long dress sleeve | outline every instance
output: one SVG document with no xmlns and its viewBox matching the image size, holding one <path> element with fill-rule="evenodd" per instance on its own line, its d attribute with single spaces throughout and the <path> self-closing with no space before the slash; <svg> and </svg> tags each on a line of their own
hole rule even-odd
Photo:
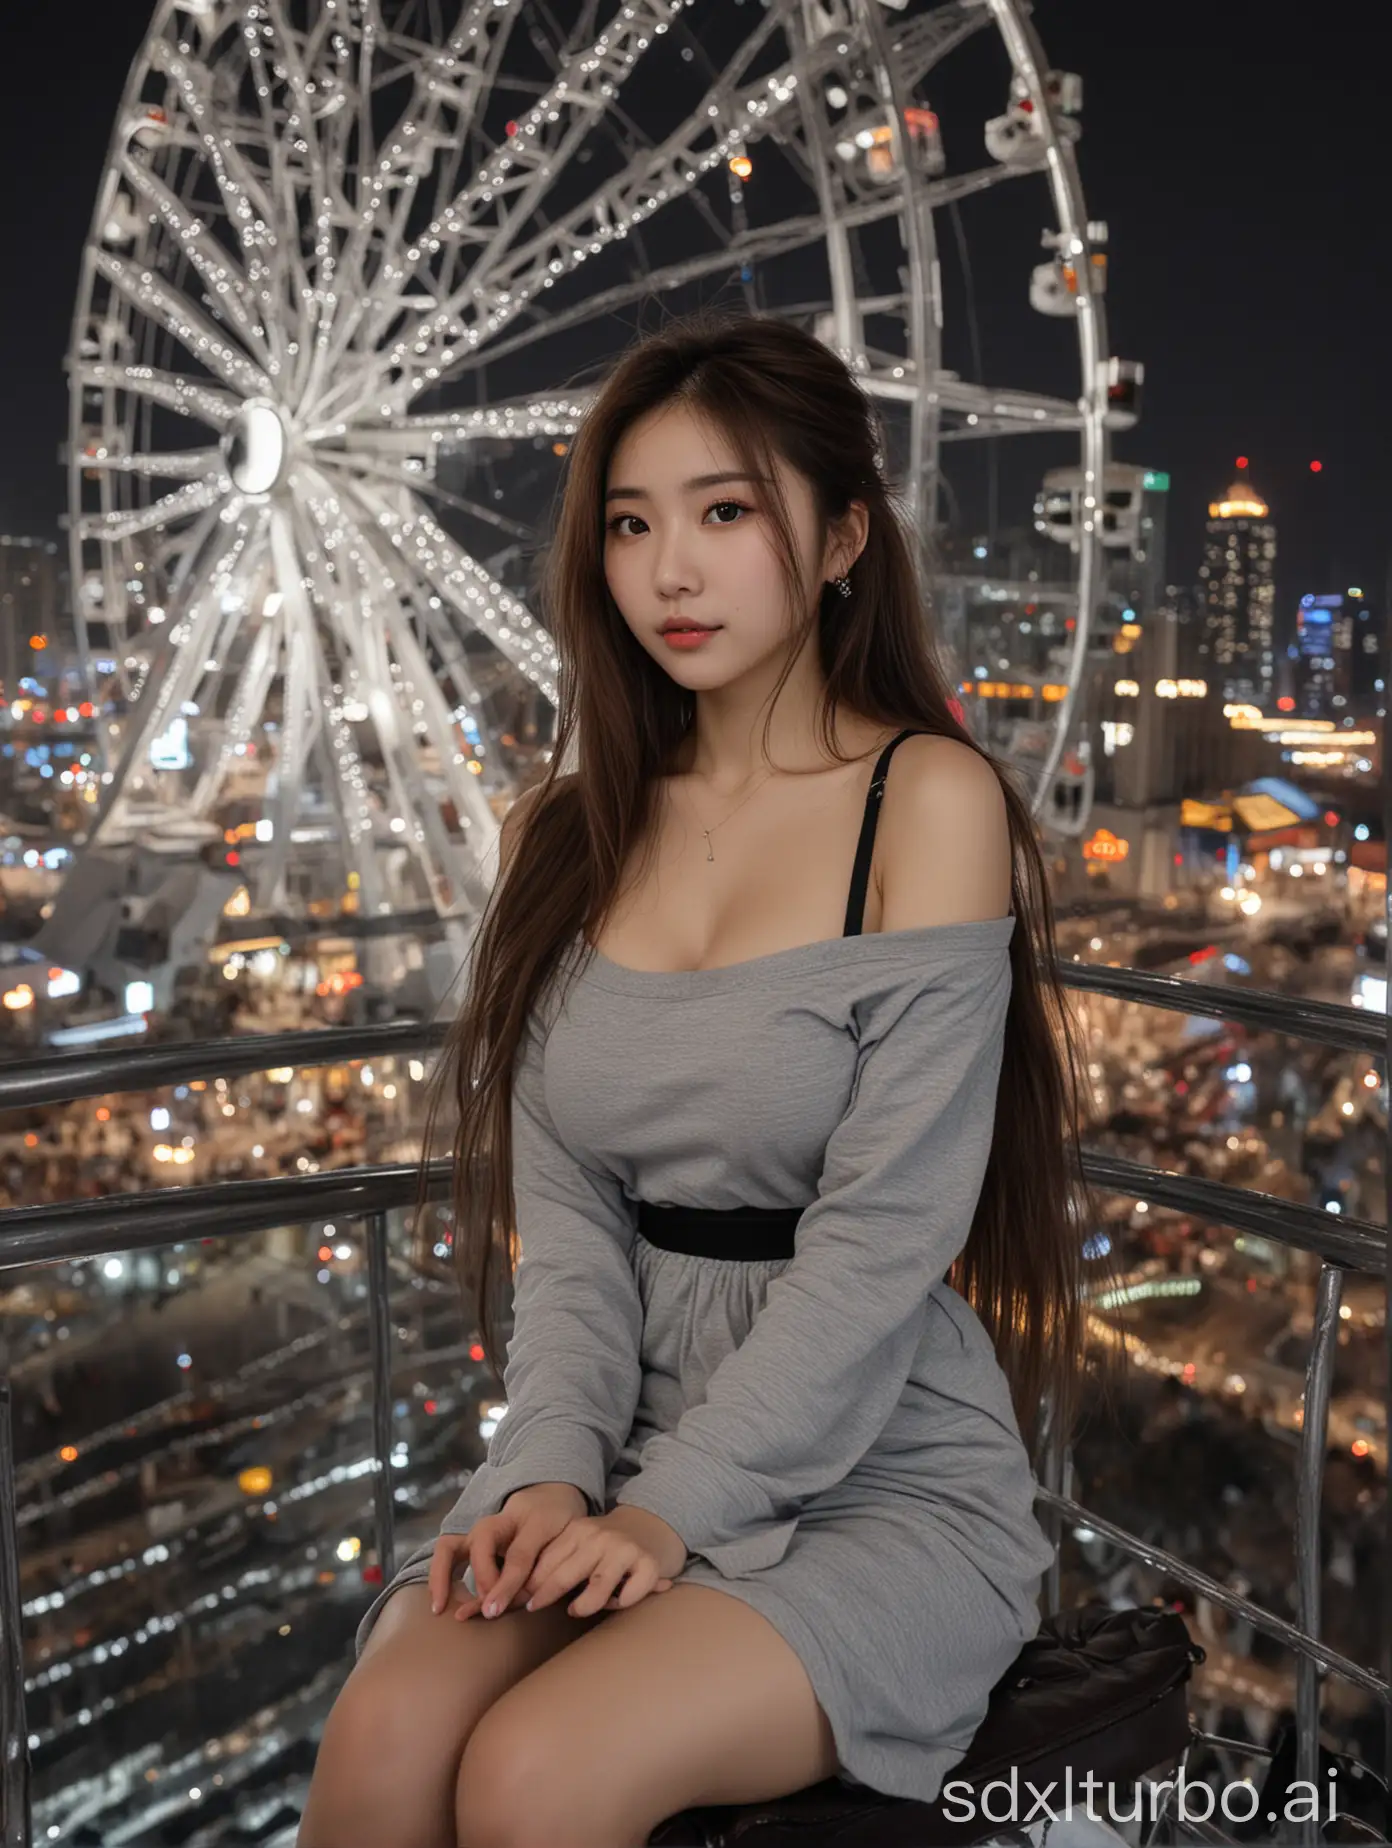
<svg viewBox="0 0 1392 1848">
<path fill-rule="evenodd" d="M 581 1163 L 561 1141 L 546 1103 L 542 1031 L 535 1010 L 514 1073 L 512 1105 L 513 1170 L 520 1252 L 514 1280 L 513 1325 L 502 1381 L 507 1407 L 491 1438 L 486 1462 L 475 1470 L 441 1532 L 465 1532 L 519 1489 L 544 1481 L 570 1482 L 584 1493 L 591 1515 L 604 1513 L 607 1477 L 630 1432 L 639 1392 L 642 1310 L 631 1263 L 637 1220 L 617 1178 Z"/>
<path fill-rule="evenodd" d="M 881 1434 L 903 1393 L 927 1327 L 929 1293 L 943 1280 L 967 1240 L 989 1158 L 1011 980 L 1008 941 L 1000 920 L 975 935 L 968 926 L 946 928 L 940 941 L 889 959 L 854 1011 L 859 1048 L 849 1106 L 827 1141 L 817 1195 L 797 1222 L 794 1257 L 773 1280 L 746 1339 L 712 1371 L 703 1401 L 688 1408 L 672 1430 L 651 1437 L 616 1500 L 654 1512 L 726 1577 L 764 1568 L 783 1558 L 804 1501 L 842 1480 Z"/>
</svg>

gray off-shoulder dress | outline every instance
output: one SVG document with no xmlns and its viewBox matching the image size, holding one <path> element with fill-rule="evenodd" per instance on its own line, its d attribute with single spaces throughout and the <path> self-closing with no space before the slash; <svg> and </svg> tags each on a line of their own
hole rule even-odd
<svg viewBox="0 0 1392 1848">
<path fill-rule="evenodd" d="M 555 984 L 534 1012 L 513 1084 L 514 1166 L 521 1247 L 504 1389 L 509 1409 L 441 1531 L 462 1534 L 527 1484 L 562 1480 L 579 1487 L 595 1515 L 622 1503 L 654 1511 L 687 1542 L 683 1580 L 715 1587 L 762 1612 L 798 1654 L 835 1735 L 841 1778 L 890 1795 L 933 1801 L 984 1717 L 990 1690 L 1039 1626 L 1038 1592 L 1053 1551 L 1032 1509 L 1036 1484 L 1001 1369 L 981 1321 L 943 1278 L 966 1241 L 988 1160 L 1011 980 L 1012 917 L 824 940 L 723 967 L 679 973 L 632 970 L 577 942 L 575 981 L 558 1001 Z M 703 1208 L 802 1207 L 792 1259 L 718 1259 L 659 1248 L 637 1232 L 638 1201 Z M 427 1576 L 431 1545 L 409 1557 L 361 1623 L 359 1650 L 390 1592 Z"/>
</svg>

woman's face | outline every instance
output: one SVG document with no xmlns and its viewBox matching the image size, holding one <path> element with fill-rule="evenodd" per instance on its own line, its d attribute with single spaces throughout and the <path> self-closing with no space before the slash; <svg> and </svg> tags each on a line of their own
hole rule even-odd
<svg viewBox="0 0 1392 1848">
<path fill-rule="evenodd" d="M 766 485 L 750 479 L 721 431 L 683 405 L 671 405 L 633 424 L 613 452 L 606 485 L 604 564 L 609 589 L 625 621 L 641 645 L 675 679 L 692 690 L 724 684 L 784 652 L 795 628 Z M 777 466 L 793 532 L 806 602 L 797 619 L 810 615 L 825 579 L 840 567 L 827 560 L 811 485 L 780 461 Z M 686 645 L 664 639 L 663 624 L 681 619 L 715 631 Z"/>
</svg>

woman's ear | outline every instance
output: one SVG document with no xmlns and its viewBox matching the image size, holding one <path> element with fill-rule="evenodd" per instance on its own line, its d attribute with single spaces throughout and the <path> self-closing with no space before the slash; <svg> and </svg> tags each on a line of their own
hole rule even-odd
<svg viewBox="0 0 1392 1848">
<path fill-rule="evenodd" d="M 846 575 L 861 554 L 868 539 L 869 515 L 866 503 L 859 501 L 852 501 L 843 515 L 830 526 L 823 577 L 830 580 Z"/>
</svg>

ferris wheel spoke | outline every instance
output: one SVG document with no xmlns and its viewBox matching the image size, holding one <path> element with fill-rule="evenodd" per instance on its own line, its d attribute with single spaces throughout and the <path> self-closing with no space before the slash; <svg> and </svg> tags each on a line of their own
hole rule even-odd
<svg viewBox="0 0 1392 1848">
<path fill-rule="evenodd" d="M 507 440 L 538 435 L 555 437 L 573 435 L 592 397 L 590 393 L 572 392 L 562 396 L 498 402 L 485 408 L 431 413 L 401 413 L 382 420 L 380 427 L 355 426 L 355 438 L 361 446 L 373 451 L 379 445 L 403 440 L 410 444 L 448 445 L 473 441 Z"/>
<path fill-rule="evenodd" d="M 191 697 L 197 679 L 202 675 L 208 644 L 217 626 L 220 596 L 227 579 L 244 555 L 250 534 L 240 526 L 220 551 L 210 551 L 191 583 L 182 615 L 160 635 L 154 659 L 122 727 L 120 758 L 89 839 L 94 840 L 107 825 L 114 825 L 131 793 L 143 786 L 151 746 Z"/>
<path fill-rule="evenodd" d="M 488 340 L 548 288 L 635 225 L 685 194 L 734 150 L 765 131 L 792 99 L 799 78 L 793 70 L 782 67 L 772 75 L 742 88 L 722 85 L 709 105 L 694 113 L 659 148 L 609 183 L 494 267 L 487 284 L 460 289 L 420 326 L 400 338 L 388 352 L 386 364 L 411 369 L 392 391 L 408 401 L 435 382 L 429 361 L 435 341 L 442 339 L 473 348 Z"/>
<path fill-rule="evenodd" d="M 278 365 L 286 361 L 275 284 L 279 244 L 274 228 L 279 219 L 275 205 L 245 160 L 233 136 L 219 133 L 207 123 L 221 121 L 221 112 L 213 97 L 210 69 L 193 61 L 163 36 L 155 36 L 150 45 L 151 64 L 171 82 L 242 247 L 248 284 L 257 302 Z M 264 251 L 273 253 L 269 262 Z"/>
<path fill-rule="evenodd" d="M 149 167 L 137 162 L 127 153 L 121 161 L 121 172 L 132 190 L 154 206 L 167 230 L 178 239 L 180 249 L 202 281 L 209 298 L 230 318 L 249 348 L 254 349 L 263 365 L 270 366 L 272 358 L 261 321 L 248 305 L 255 297 L 245 270 L 228 251 L 211 238 L 198 219 Z"/>
<path fill-rule="evenodd" d="M 236 681 L 214 755 L 200 775 L 189 803 L 194 813 L 207 813 L 215 803 L 234 758 L 244 752 L 264 711 L 276 673 L 280 648 L 280 627 L 277 615 L 264 615 Z"/>
<path fill-rule="evenodd" d="M 940 380 L 936 386 L 943 408 L 965 418 L 962 426 L 942 432 L 943 440 L 970 440 L 1007 431 L 1077 430 L 1083 418 L 1077 403 L 1029 392 L 1006 390 L 959 380 Z"/>
<path fill-rule="evenodd" d="M 769 76 L 742 86 L 729 74 L 714 87 L 708 101 L 638 167 L 636 175 L 624 175 L 520 248 L 509 238 L 470 252 L 469 278 L 423 324 L 401 336 L 390 351 L 390 365 L 421 365 L 437 340 L 477 347 L 544 289 L 613 240 L 618 225 L 627 226 L 686 193 L 733 149 L 783 123 L 799 79 L 795 64 L 803 64 L 812 83 L 823 78 L 841 56 L 835 32 Z M 902 58 L 906 83 L 916 81 L 954 45 L 986 24 L 985 9 L 964 4 L 945 7 L 905 30 L 896 46 L 896 62 Z M 781 23 L 774 7 L 746 42 L 732 70 L 746 67 Z M 468 193 L 443 216 L 443 233 L 466 245 L 470 242 L 462 206 Z M 491 296 L 497 304 L 482 326 L 464 319 L 465 304 L 486 302 Z M 426 364 L 410 395 L 436 382 L 439 374 Z M 864 223 L 886 214 L 884 207 L 871 202 Z M 995 183 L 994 169 L 964 190 Z M 712 121 L 730 126 L 709 142 Z M 496 186 L 501 179 L 492 163 L 483 171 Z M 511 158 L 511 141 L 494 161 Z M 512 256 L 511 264 L 500 261 L 503 248 Z M 519 211 L 507 223 L 526 222 Z"/>
<path fill-rule="evenodd" d="M 509 225 L 524 221 L 553 164 L 570 152 L 591 129 L 596 108 L 615 96 L 656 34 L 684 4 L 686 0 L 631 0 L 597 39 L 574 49 L 543 96 L 513 124 L 505 140 L 464 189 L 431 222 L 407 257 L 415 264 L 437 243 L 470 245 L 470 273 L 479 266 L 478 246 L 486 252 Z M 484 215 L 498 220 L 497 225 L 484 225 Z"/>
<path fill-rule="evenodd" d="M 147 316 L 175 337 L 195 359 L 214 371 L 223 382 L 246 397 L 270 392 L 271 386 L 266 374 L 208 317 L 159 276 L 99 248 L 91 253 L 94 266 L 121 296 L 139 313 Z"/>
<path fill-rule="evenodd" d="M 224 475 L 193 482 L 145 506 L 81 515 L 74 524 L 79 537 L 85 539 L 120 540 L 162 528 L 179 519 L 207 508 L 226 497 L 231 489 L 231 482 Z"/>
<path fill-rule="evenodd" d="M 443 488 L 427 475 L 358 452 L 353 454 L 322 450 L 318 459 L 322 465 L 330 465 L 332 473 L 343 470 L 359 477 L 366 477 L 402 486 L 439 504 L 454 508 L 481 522 L 493 525 L 515 538 L 531 539 L 534 529 L 482 504 Z"/>
<path fill-rule="evenodd" d="M 454 362 L 444 377 L 452 379 L 544 340 L 557 333 L 713 275 L 772 260 L 813 245 L 825 235 L 825 221 L 819 214 L 808 214 L 733 236 L 725 247 L 682 260 L 594 294 L 567 309 L 540 314 L 527 325 L 470 352 Z M 841 215 L 848 228 L 858 229 L 898 217 L 901 207 L 898 197 L 881 197 L 859 202 Z M 410 413 L 404 419 L 382 418 L 384 428 L 410 427 Z"/>
<path fill-rule="evenodd" d="M 241 400 L 213 386 L 186 376 L 145 366 L 81 362 L 69 367 L 71 379 L 81 388 L 124 391 L 196 420 L 219 431 L 225 429 L 240 408 Z"/>
<path fill-rule="evenodd" d="M 83 454 L 82 467 L 86 472 L 101 471 L 138 476 L 149 479 L 182 480 L 203 480 L 211 470 L 222 467 L 222 453 L 217 447 L 192 450 L 144 454 L 114 455 L 97 451 Z"/>
<path fill-rule="evenodd" d="M 461 547 L 419 505 L 405 515 L 365 484 L 356 484 L 353 490 L 366 510 L 370 529 L 383 534 L 412 570 L 450 604 L 469 627 L 481 631 L 504 657 L 545 691 L 560 670 L 552 638 L 532 614 Z"/>
<path fill-rule="evenodd" d="M 277 745 L 277 779 L 268 803 L 272 840 L 258 870 L 258 895 L 263 903 L 284 903 L 283 882 L 289 856 L 292 823 L 305 791 L 305 774 L 322 721 L 318 682 L 319 647 L 313 613 L 305 588 L 305 571 L 295 536 L 293 519 L 288 509 L 277 505 L 270 510 L 267 532 L 270 555 L 280 593 L 283 642 L 283 701 Z"/>
<path fill-rule="evenodd" d="M 270 189 L 280 202 L 279 221 L 299 227 L 302 213 L 314 227 L 312 245 L 297 235 L 281 246 L 281 262 L 287 273 L 283 279 L 303 303 L 314 303 L 313 315 L 321 330 L 338 299 L 333 288 L 336 254 L 331 226 L 336 213 L 342 214 L 344 203 L 331 192 L 315 123 L 312 93 L 308 93 L 294 33 L 289 26 L 278 0 L 261 0 L 253 12 L 264 13 L 265 27 L 273 36 L 263 48 L 262 63 L 289 92 L 292 100 L 282 123 L 275 112 L 270 81 L 257 82 L 255 89 L 270 167 Z M 290 377 L 288 389 L 297 398 L 318 350 L 316 338 L 297 341 L 297 352 L 285 355 Z"/>
<path fill-rule="evenodd" d="M 629 189 L 619 179 L 557 222 L 562 244 L 556 254 L 547 254 L 548 234 L 534 235 L 523 257 L 513 247 L 516 234 L 537 219 L 536 203 L 554 151 L 547 132 L 553 116 L 564 125 L 568 117 L 589 134 L 592 114 L 633 69 L 664 15 L 675 11 L 685 0 L 644 0 L 625 9 L 583 58 L 572 58 L 547 94 L 515 125 L 516 131 L 407 254 L 408 262 L 421 263 L 422 254 L 441 242 L 465 258 L 467 273 L 430 314 L 403 332 L 374 371 L 369 398 L 383 375 L 402 367 L 421 370 L 393 388 L 393 402 L 408 401 L 438 379 L 453 357 L 452 346 L 474 347 L 512 316 L 496 298 L 516 294 L 518 273 L 533 272 L 511 312 L 609 243 L 659 203 L 654 197 L 645 209 L 626 194 L 661 191 L 663 201 L 683 194 L 728 151 L 720 145 L 692 170 L 696 144 L 705 141 L 711 125 L 705 108 L 654 153 Z M 740 130 L 725 137 L 730 146 L 757 125 L 770 93 L 782 93 L 788 80 L 779 75 L 736 96 L 731 82 L 722 86 L 723 103 L 710 105 L 717 115 L 739 120 Z M 748 64 L 779 25 L 772 8 L 741 46 L 740 67 Z M 495 299 L 495 312 L 482 329 L 464 324 L 463 311 L 480 300 Z M 480 215 L 500 199 L 498 226 L 485 226 Z M 437 346 L 445 349 L 438 362 L 432 355 Z M 510 200 L 515 192 L 528 204 Z"/>
<path fill-rule="evenodd" d="M 503 252 L 513 247 L 520 232 L 534 220 L 540 200 L 592 132 L 593 118 L 589 104 L 602 97 L 612 109 L 619 90 L 636 68 L 643 54 L 684 6 L 686 0 L 631 0 L 582 57 L 571 56 L 551 90 L 518 122 L 504 144 L 445 215 L 445 236 L 470 245 L 469 280 L 487 289 L 491 273 Z M 480 201 L 497 221 L 477 246 Z M 751 35 L 751 45 L 761 43 L 773 29 L 775 18 L 767 15 Z"/>
<path fill-rule="evenodd" d="M 318 531 L 308 508 L 294 509 L 301 558 L 308 564 L 316 606 L 334 637 L 339 652 L 341 683 L 322 687 L 323 717 L 321 736 L 326 782 L 338 818 L 346 857 L 359 882 L 360 902 L 371 915 L 387 908 L 373 843 L 373 814 L 363 762 L 355 739 L 349 705 L 359 704 L 361 718 L 371 718 L 371 707 L 360 696 L 365 685 L 359 624 L 346 619 L 348 610 L 368 607 L 369 600 L 360 585 L 358 567 L 344 547 L 339 547 L 339 574 L 336 581 L 327 570 L 325 541 L 330 535 Z"/>
<path fill-rule="evenodd" d="M 452 907 L 455 894 L 444 890 L 451 862 L 458 857 L 441 821 L 438 803 L 425 789 L 415 746 L 418 734 L 432 742 L 444 783 L 461 818 L 479 819 L 480 796 L 457 767 L 462 761 L 432 668 L 415 637 L 399 591 L 400 561 L 388 547 L 384 555 L 376 530 L 365 524 L 357 526 L 327 483 L 322 485 L 322 499 L 310 507 L 321 530 L 342 542 L 345 529 L 355 535 L 346 545 L 351 573 L 360 581 L 362 603 L 382 619 L 351 634 L 339 625 L 337 635 L 346 658 L 358 660 L 358 681 L 370 690 L 364 714 L 371 719 L 396 812 L 391 831 L 414 856 L 441 911 Z M 486 827 L 493 828 L 491 813 L 484 808 Z M 476 897 L 484 896 L 476 880 L 471 888 Z M 326 514 L 332 523 L 325 529 L 321 516 Z M 341 609 L 339 599 L 329 609 Z"/>
<path fill-rule="evenodd" d="M 344 267 L 362 275 L 368 239 L 394 184 L 399 194 L 385 248 L 404 253 L 409 209 L 420 188 L 419 149 L 422 138 L 435 134 L 450 151 L 447 178 L 451 187 L 467 142 L 501 62 L 513 24 L 520 11 L 520 0 L 468 0 L 461 10 L 459 23 L 441 54 L 421 46 L 417 55 L 439 71 L 425 88 L 427 114 L 423 118 L 407 110 L 396 125 L 391 142 L 362 175 L 358 219 L 351 234 Z M 364 286 L 340 322 L 330 358 L 337 364 L 372 311 L 371 292 Z M 446 111 L 454 118 L 451 129 L 439 132 L 435 126 Z M 363 344 L 375 347 L 381 323 L 374 318 L 372 331 Z M 428 231 L 423 241 L 427 251 L 439 243 Z M 385 311 L 389 321 L 398 311 L 395 297 Z M 402 260 L 401 279 L 416 265 Z M 364 103 L 369 89 L 364 82 Z"/>
</svg>

